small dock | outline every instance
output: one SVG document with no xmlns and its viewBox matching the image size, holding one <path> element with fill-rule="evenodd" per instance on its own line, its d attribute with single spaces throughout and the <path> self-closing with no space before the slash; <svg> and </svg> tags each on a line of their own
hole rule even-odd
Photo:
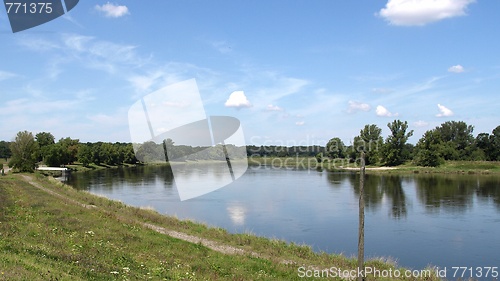
<svg viewBox="0 0 500 281">
<path fill-rule="evenodd" d="M 59 171 L 63 172 L 71 170 L 68 168 L 52 167 L 38 167 L 37 170 L 44 171 Z"/>
</svg>

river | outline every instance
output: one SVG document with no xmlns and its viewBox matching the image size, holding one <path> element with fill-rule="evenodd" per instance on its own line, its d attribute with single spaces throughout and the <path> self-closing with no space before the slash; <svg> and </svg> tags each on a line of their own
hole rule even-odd
<svg viewBox="0 0 500 281">
<path fill-rule="evenodd" d="M 357 251 L 359 175 L 353 172 L 330 172 L 318 170 L 302 170 L 261 166 L 249 168 L 243 176 L 229 185 L 208 194 L 185 201 L 180 201 L 171 170 L 166 166 L 146 166 L 140 167 L 102 170 L 72 174 L 67 182 L 76 188 L 123 202 L 130 205 L 153 208 L 161 213 L 224 228 L 233 233 L 249 232 L 258 235 L 312 246 L 314 250 L 355 256 Z M 368 175 L 365 179 L 365 253 L 367 258 L 380 257 L 389 257 L 401 266 L 417 269 L 422 269 L 429 265 L 442 267 L 464 266 L 471 267 L 500 266 L 500 176 L 427 174 L 394 175 L 390 174 Z M 196 181 L 196 174 L 210 175 L 209 180 L 218 181 L 220 170 L 209 165 L 197 171 L 186 170 L 176 177 L 188 177 Z M 206 184 L 206 176 L 196 184 Z"/>
</svg>

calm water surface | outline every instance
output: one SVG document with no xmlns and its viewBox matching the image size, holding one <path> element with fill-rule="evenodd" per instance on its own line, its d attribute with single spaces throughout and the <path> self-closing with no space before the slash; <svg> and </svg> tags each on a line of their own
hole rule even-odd
<svg viewBox="0 0 500 281">
<path fill-rule="evenodd" d="M 152 207 L 161 213 L 189 219 L 224 228 L 233 233 L 250 232 L 258 235 L 311 245 L 315 250 L 352 256 L 357 254 L 358 200 L 359 176 L 352 173 L 334 173 L 325 171 L 281 169 L 266 167 L 251 167 L 240 179 L 225 187 L 200 197 L 180 202 L 173 177 L 167 166 L 150 166 L 72 174 L 68 182 L 75 187 L 132 205 Z M 392 257 L 399 265 L 416 269 L 423 268 L 430 264 L 441 267 L 464 266 L 500 266 L 500 177 L 471 175 L 367 175 L 365 183 L 366 202 L 365 235 L 366 257 Z M 210 175 L 209 180 L 217 181 L 220 171 L 217 167 L 208 167 L 196 170 L 186 169 L 182 175 L 196 181 L 199 174 Z M 207 181 L 206 177 L 198 180 L 200 185 Z"/>
</svg>

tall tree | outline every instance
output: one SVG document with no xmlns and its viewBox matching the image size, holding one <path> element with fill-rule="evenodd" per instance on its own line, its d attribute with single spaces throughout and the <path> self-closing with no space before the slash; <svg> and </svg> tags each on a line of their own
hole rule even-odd
<svg viewBox="0 0 500 281">
<path fill-rule="evenodd" d="M 417 151 L 417 155 L 414 159 L 415 163 L 420 166 L 429 166 L 434 167 L 438 166 L 443 162 L 443 158 L 441 156 L 440 151 L 442 151 L 442 141 L 441 136 L 439 131 L 435 129 L 425 132 L 422 138 L 418 142 L 416 147 Z"/>
<path fill-rule="evenodd" d="M 88 167 L 89 165 L 92 161 L 92 153 L 91 144 L 89 143 L 85 144 L 82 144 L 80 145 L 78 150 L 77 157 L 78 161 L 85 167 Z"/>
<path fill-rule="evenodd" d="M 413 130 L 406 132 L 408 128 L 408 124 L 407 121 L 403 122 L 399 120 L 395 120 L 391 123 L 387 124 L 392 134 L 387 137 L 383 152 L 383 157 L 386 165 L 393 166 L 400 165 L 405 161 L 408 156 L 409 152 L 406 152 L 406 143 L 409 137 L 413 136 Z"/>
<path fill-rule="evenodd" d="M 7 159 L 11 157 L 12 154 L 10 148 L 10 144 L 8 142 L 4 141 L 0 141 L 0 158 L 4 158 L 7 162 Z"/>
<path fill-rule="evenodd" d="M 373 164 L 379 162 L 380 155 L 380 151 L 382 147 L 383 143 L 383 139 L 381 136 L 381 129 L 374 124 L 370 124 L 372 125 L 367 125 L 360 131 L 360 135 L 354 138 L 353 146 L 356 152 L 365 152 L 365 161 L 366 165 Z"/>
<path fill-rule="evenodd" d="M 78 149 L 79 147 L 79 139 L 72 139 L 69 137 L 65 138 L 61 138 L 58 142 L 61 146 L 64 152 L 63 158 L 62 160 L 63 164 L 70 164 L 77 160 Z"/>
<path fill-rule="evenodd" d="M 467 160 L 472 153 L 473 143 L 474 143 L 473 130 L 473 126 L 469 125 L 462 121 L 448 121 L 435 128 L 440 134 L 443 145 L 441 153 L 445 160 Z"/>
<path fill-rule="evenodd" d="M 345 146 L 341 139 L 337 137 L 330 139 L 326 146 L 326 155 L 331 158 L 333 159 L 340 158 L 344 158 L 346 157 L 345 152 Z"/>
<path fill-rule="evenodd" d="M 494 161 L 500 161 L 500 125 L 493 130 L 491 135 L 490 136 L 490 144 L 491 146 L 490 159 Z"/>
<path fill-rule="evenodd" d="M 35 138 L 40 148 L 50 145 L 55 143 L 55 139 L 53 135 L 51 133 L 47 132 L 41 132 L 36 134 Z"/>
<path fill-rule="evenodd" d="M 15 141 L 11 143 L 12 158 L 9 163 L 9 165 L 18 170 L 22 172 L 33 172 L 36 167 L 37 158 L 39 153 L 39 149 L 38 144 L 35 139 L 32 133 L 27 131 L 23 131 L 17 133 Z"/>
</svg>

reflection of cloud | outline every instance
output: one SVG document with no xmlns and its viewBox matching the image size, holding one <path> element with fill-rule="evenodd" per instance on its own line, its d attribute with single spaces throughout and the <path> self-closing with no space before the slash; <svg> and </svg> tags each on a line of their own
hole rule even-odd
<svg viewBox="0 0 500 281">
<path fill-rule="evenodd" d="M 232 203 L 231 205 L 227 207 L 227 210 L 230 218 L 232 222 L 236 225 L 243 225 L 245 221 L 245 219 L 246 209 L 238 203 Z"/>
<path fill-rule="evenodd" d="M 252 105 L 249 101 L 245 95 L 243 91 L 233 91 L 235 92 L 231 93 L 228 99 L 225 104 L 226 107 L 245 108 L 251 107 Z"/>
<path fill-rule="evenodd" d="M 440 117 L 448 117 L 453 115 L 454 114 L 453 111 L 446 107 L 440 104 L 436 105 L 438 106 L 440 113 L 435 116 Z"/>
</svg>

